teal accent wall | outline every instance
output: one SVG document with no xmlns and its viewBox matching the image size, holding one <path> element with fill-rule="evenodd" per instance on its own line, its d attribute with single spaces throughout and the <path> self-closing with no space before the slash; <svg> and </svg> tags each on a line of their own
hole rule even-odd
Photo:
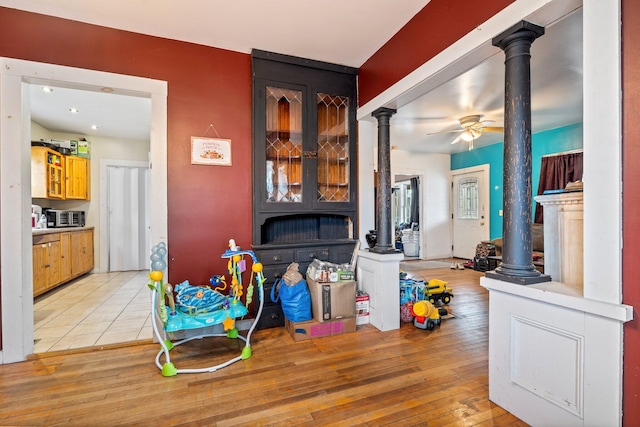
<svg viewBox="0 0 640 427">
<path fill-rule="evenodd" d="M 451 155 L 451 171 L 486 164 L 490 164 L 490 239 L 502 236 L 502 218 L 499 214 L 503 204 L 503 142 Z M 537 194 L 540 173 L 541 159 L 544 155 L 579 149 L 583 148 L 583 128 L 582 123 L 571 125 L 538 133 L 532 135 L 532 197 Z"/>
</svg>

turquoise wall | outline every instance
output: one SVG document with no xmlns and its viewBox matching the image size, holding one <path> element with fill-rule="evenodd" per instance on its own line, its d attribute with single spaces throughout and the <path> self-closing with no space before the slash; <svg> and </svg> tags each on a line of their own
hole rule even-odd
<svg viewBox="0 0 640 427">
<path fill-rule="evenodd" d="M 451 155 L 451 171 L 484 164 L 490 164 L 490 239 L 502 236 L 502 217 L 498 214 L 503 205 L 502 187 L 503 183 L 503 142 Z M 532 135 L 532 197 L 537 194 L 540 171 L 541 159 L 543 155 L 579 149 L 583 148 L 583 128 L 582 123 L 572 125 L 538 133 Z"/>
</svg>

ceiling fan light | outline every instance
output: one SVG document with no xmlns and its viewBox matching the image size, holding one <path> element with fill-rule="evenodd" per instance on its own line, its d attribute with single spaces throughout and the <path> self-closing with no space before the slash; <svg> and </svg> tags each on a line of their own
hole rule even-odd
<svg viewBox="0 0 640 427">
<path fill-rule="evenodd" d="M 466 142 L 470 142 L 474 140 L 475 138 L 472 132 L 468 129 L 461 134 L 461 139 L 462 139 Z"/>
</svg>

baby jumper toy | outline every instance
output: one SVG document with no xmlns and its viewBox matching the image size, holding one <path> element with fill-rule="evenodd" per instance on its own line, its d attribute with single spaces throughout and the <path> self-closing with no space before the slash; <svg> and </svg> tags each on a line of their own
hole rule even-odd
<svg viewBox="0 0 640 427">
<path fill-rule="evenodd" d="M 191 373 L 212 372 L 238 361 L 247 359 L 252 356 L 250 339 L 262 312 L 264 300 L 263 284 L 265 280 L 262 266 L 252 251 L 240 249 L 232 238 L 229 242 L 229 248 L 220 257 L 228 259 L 227 270 L 232 279 L 227 295 L 220 293 L 228 288 L 224 276 L 215 275 L 210 278 L 210 286 L 193 286 L 187 280 L 173 287 L 168 283 L 163 283 L 163 271 L 166 267 L 165 257 L 167 252 L 166 245 L 161 242 L 153 248 L 151 256 L 150 288 L 153 292 L 152 307 L 154 333 L 161 345 L 161 349 L 156 357 L 156 364 L 163 376 L 173 376 L 179 373 Z M 246 343 L 240 355 L 218 365 L 196 369 L 177 369 L 171 361 L 169 352 L 176 346 L 197 339 L 201 339 L 207 337 L 226 337 L 232 339 L 239 338 Z M 247 307 L 252 303 L 254 290 L 253 281 L 254 274 L 258 290 L 258 306 L 257 313 L 245 337 L 239 334 L 234 319 L 244 317 L 248 312 Z M 225 333 L 212 333 L 189 337 L 175 342 L 168 339 L 168 333 L 212 326 L 222 324 Z M 252 261 L 250 280 L 245 292 L 242 280 L 242 273 L 246 271 L 246 263 L 245 256 L 249 256 Z M 160 363 L 161 354 L 165 354 L 165 364 Z M 245 294 L 246 307 L 239 298 Z M 162 332 L 157 324 L 162 323 Z"/>
</svg>

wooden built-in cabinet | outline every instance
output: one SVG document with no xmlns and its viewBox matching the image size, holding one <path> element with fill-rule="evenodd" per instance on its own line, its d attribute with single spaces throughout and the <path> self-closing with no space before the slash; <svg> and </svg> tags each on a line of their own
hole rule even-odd
<svg viewBox="0 0 640 427">
<path fill-rule="evenodd" d="M 56 287 L 92 270 L 94 266 L 93 251 L 93 229 L 84 229 L 69 231 L 52 231 L 45 234 L 38 234 L 33 236 L 33 287 L 34 297 L 42 294 Z"/>
<path fill-rule="evenodd" d="M 58 285 L 61 281 L 60 258 L 60 245 L 59 234 L 44 235 L 39 239 L 37 244 L 34 243 L 32 250 L 33 254 L 33 286 L 34 296 L 41 294 Z"/>
<path fill-rule="evenodd" d="M 76 156 L 66 156 L 47 147 L 31 146 L 31 196 L 34 198 L 53 199 L 57 200 L 70 199 L 89 200 L 89 176 L 89 159 Z"/>
<path fill-rule="evenodd" d="M 65 156 L 65 199 L 72 199 L 89 200 L 89 188 L 89 160 L 86 158 L 75 156 Z"/>
<path fill-rule="evenodd" d="M 35 198 L 60 199 L 64 199 L 65 180 L 64 169 L 64 156 L 57 152 L 46 147 L 31 147 L 31 176 L 32 192 L 31 196 Z"/>
<path fill-rule="evenodd" d="M 93 230 L 86 230 L 71 233 L 71 251 L 72 255 L 71 264 L 71 270 L 72 276 L 76 276 L 91 270 L 94 264 L 93 241 Z"/>
<path fill-rule="evenodd" d="M 356 108 L 356 69 L 267 52 L 254 50 L 252 54 L 253 82 L 253 249 L 265 268 L 265 292 L 269 292 L 274 282 L 284 271 L 289 263 L 298 261 L 302 275 L 313 258 L 336 263 L 350 262 L 357 239 Z M 259 327 L 271 327 L 285 324 L 280 307 L 271 304 L 267 297 Z"/>
</svg>

